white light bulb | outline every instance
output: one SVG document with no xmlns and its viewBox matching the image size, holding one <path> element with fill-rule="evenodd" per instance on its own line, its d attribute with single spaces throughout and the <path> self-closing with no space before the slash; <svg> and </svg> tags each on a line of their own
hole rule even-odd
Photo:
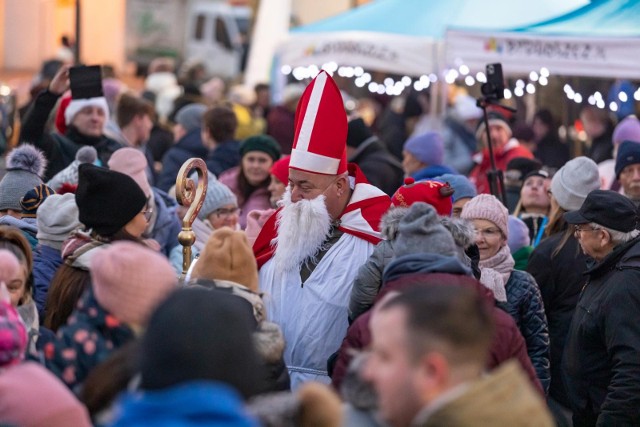
<svg viewBox="0 0 640 427">
<path fill-rule="evenodd" d="M 539 77 L 537 72 L 533 71 L 531 71 L 529 75 L 529 79 L 534 82 L 538 81 L 538 79 Z"/>
<path fill-rule="evenodd" d="M 581 103 L 583 99 L 581 94 L 580 93 L 576 93 L 574 97 L 574 101 L 579 104 Z"/>
<path fill-rule="evenodd" d="M 534 85 L 532 83 L 528 83 L 526 86 L 526 89 L 527 93 L 532 94 L 534 94 L 536 90 Z"/>
<path fill-rule="evenodd" d="M 358 66 L 354 68 L 354 75 L 357 77 L 362 76 L 364 72 L 363 68 L 359 66 Z"/>
<path fill-rule="evenodd" d="M 627 102 L 628 98 L 628 96 L 625 92 L 621 92 L 618 94 L 618 98 L 622 103 Z"/>
<path fill-rule="evenodd" d="M 549 77 L 549 71 L 546 67 L 542 67 L 540 70 L 540 75 L 544 77 Z"/>
<path fill-rule="evenodd" d="M 463 64 L 463 65 L 460 66 L 459 69 L 460 74 L 465 75 L 469 74 L 470 71 L 468 66 Z"/>
<path fill-rule="evenodd" d="M 611 102 L 609 105 L 610 110 L 613 112 L 619 111 L 618 110 L 618 106 L 616 102 Z"/>
<path fill-rule="evenodd" d="M 468 75 L 468 76 L 465 77 L 465 82 L 467 85 L 468 86 L 473 86 L 475 84 L 475 80 L 473 76 Z"/>
<path fill-rule="evenodd" d="M 510 90 L 509 89 L 505 89 L 504 92 L 504 98 L 507 99 L 507 100 L 512 98 L 512 94 Z"/>
<path fill-rule="evenodd" d="M 548 80 L 547 77 L 543 76 L 540 76 L 538 83 L 542 86 L 546 86 L 548 84 Z"/>
<path fill-rule="evenodd" d="M 409 76 L 403 76 L 401 80 L 401 81 L 404 86 L 407 86 L 411 85 L 412 80 L 411 79 Z"/>
<path fill-rule="evenodd" d="M 285 75 L 287 75 L 291 74 L 292 70 L 291 66 L 287 65 L 283 65 L 281 68 L 281 73 Z"/>
</svg>

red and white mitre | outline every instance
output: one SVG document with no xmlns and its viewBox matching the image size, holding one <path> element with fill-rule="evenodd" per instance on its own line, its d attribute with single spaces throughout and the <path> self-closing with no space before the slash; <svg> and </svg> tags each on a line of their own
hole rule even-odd
<svg viewBox="0 0 640 427">
<path fill-rule="evenodd" d="M 337 175 L 347 171 L 346 141 L 347 137 L 347 118 L 341 94 L 336 84 L 328 73 L 321 71 L 307 87 L 300 100 L 296 111 L 294 140 L 289 167 L 308 172 L 327 175 Z"/>
</svg>

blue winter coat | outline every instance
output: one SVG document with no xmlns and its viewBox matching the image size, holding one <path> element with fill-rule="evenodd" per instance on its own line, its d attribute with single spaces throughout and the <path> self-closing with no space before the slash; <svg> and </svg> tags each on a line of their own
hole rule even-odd
<svg viewBox="0 0 640 427">
<path fill-rule="evenodd" d="M 175 201 L 168 196 L 168 194 L 154 187 L 152 189 L 154 195 L 155 205 L 157 215 L 155 224 L 152 233 L 150 237 L 158 242 L 161 247 L 162 253 L 168 256 L 173 248 L 178 245 L 178 235 L 182 229 L 180 220 L 176 213 L 177 205 Z"/>
<path fill-rule="evenodd" d="M 62 263 L 61 253 L 60 250 L 40 244 L 37 248 L 34 258 L 33 267 L 33 282 L 34 286 L 33 297 L 37 307 L 40 319 L 44 319 L 45 314 L 44 310 L 49 288 L 52 280 L 57 270 Z"/>
<path fill-rule="evenodd" d="M 537 284 L 531 275 L 523 271 L 513 270 L 506 284 L 507 301 L 504 308 L 514 319 L 527 344 L 527 352 L 546 394 L 550 384 L 550 345 L 547 321 L 541 294 Z"/>
<path fill-rule="evenodd" d="M 167 389 L 129 393 L 123 396 L 118 403 L 117 411 L 119 415 L 111 427 L 145 426 L 162 427 L 184 427 L 207 426 L 230 427 L 257 427 L 258 423 L 245 412 L 240 395 L 233 389 L 225 384 L 211 381 L 191 381 Z"/>
<path fill-rule="evenodd" d="M 189 132 L 177 142 L 174 146 L 169 149 L 162 159 L 163 169 L 157 181 L 157 187 L 165 192 L 175 185 L 176 181 L 177 175 L 184 162 L 193 157 L 206 159 L 208 154 L 208 149 L 202 144 L 200 127 Z"/>
<path fill-rule="evenodd" d="M 214 174 L 217 177 L 225 171 L 239 165 L 240 161 L 239 142 L 231 140 L 219 144 L 210 154 L 206 162 L 208 170 Z"/>
</svg>

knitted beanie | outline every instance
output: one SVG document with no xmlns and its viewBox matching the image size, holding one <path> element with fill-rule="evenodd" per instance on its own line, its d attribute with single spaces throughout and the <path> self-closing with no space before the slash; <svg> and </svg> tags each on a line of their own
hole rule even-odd
<svg viewBox="0 0 640 427">
<path fill-rule="evenodd" d="M 37 222 L 38 231 L 36 237 L 40 243 L 53 242 L 64 242 L 74 230 L 80 227 L 79 215 L 74 194 L 68 193 L 63 195 L 55 194 L 49 197 L 43 202 L 38 211 Z"/>
<path fill-rule="evenodd" d="M 348 122 L 347 146 L 355 148 L 359 147 L 363 142 L 374 136 L 370 128 L 367 126 L 362 118 L 356 118 Z"/>
<path fill-rule="evenodd" d="M 578 210 L 582 205 L 588 194 L 592 191 L 600 188 L 600 178 L 597 164 L 592 159 L 582 156 L 573 159 L 568 162 L 555 173 L 552 179 L 550 188 L 553 196 L 556 200 L 561 208 L 567 211 Z"/>
<path fill-rule="evenodd" d="M 83 108 L 91 106 L 100 108 L 104 111 L 105 117 L 105 122 L 109 120 L 109 108 L 106 98 L 102 97 L 98 97 L 83 99 L 72 99 L 69 103 L 64 112 L 65 125 L 68 126 L 72 122 L 74 118 Z"/>
<path fill-rule="evenodd" d="M 113 153 L 108 162 L 108 165 L 111 170 L 125 174 L 132 178 L 139 186 L 143 191 L 146 197 L 149 198 L 152 192 L 148 179 L 146 171 L 148 167 L 148 162 L 146 157 L 140 150 L 130 147 L 126 147 L 117 150 Z"/>
<path fill-rule="evenodd" d="M 92 424 L 86 408 L 81 404 L 70 390 L 55 376 L 40 364 L 33 362 L 26 362 L 9 368 L 0 375 L 0 412 L 3 425 L 38 427 L 63 427 L 67 426 L 82 427 L 90 427 Z M 38 404 L 34 405 L 35 400 Z"/>
<path fill-rule="evenodd" d="M 394 252 L 396 257 L 418 253 L 436 253 L 449 256 L 455 256 L 457 253 L 456 245 L 450 232 L 442 225 L 435 209 L 426 203 L 422 202 L 416 202 L 410 206 L 406 214 L 399 222 L 398 231 L 394 245 Z"/>
<path fill-rule="evenodd" d="M 640 140 L 639 142 L 628 140 L 630 141 L 624 141 L 619 145 L 616 158 L 615 166 L 615 170 L 616 178 L 620 178 L 619 177 L 624 168 L 630 165 L 640 163 Z"/>
<path fill-rule="evenodd" d="M 285 185 L 288 185 L 289 165 L 291 156 L 287 155 L 276 161 L 272 166 L 270 171 L 271 175 L 275 176 L 279 181 Z"/>
<path fill-rule="evenodd" d="M 204 104 L 194 103 L 193 104 L 189 104 L 181 108 L 177 113 L 175 117 L 175 122 L 180 125 L 188 132 L 202 127 L 202 122 L 203 116 L 207 108 Z"/>
<path fill-rule="evenodd" d="M 632 141 L 640 143 L 640 120 L 635 116 L 628 116 L 618 123 L 614 130 L 612 137 L 612 141 L 614 145 L 620 144 L 624 141 Z"/>
<path fill-rule="evenodd" d="M 274 162 L 280 158 L 281 154 L 280 146 L 276 140 L 270 136 L 266 135 L 257 135 L 245 139 L 240 145 L 239 151 L 242 158 L 245 154 L 252 151 L 260 151 L 266 153 L 272 158 Z"/>
<path fill-rule="evenodd" d="M 56 193 L 51 188 L 44 184 L 39 184 L 39 185 L 26 192 L 26 194 L 21 198 L 20 203 L 22 210 L 22 218 L 36 218 L 38 210 L 41 205 L 47 198 Z"/>
<path fill-rule="evenodd" d="M 403 149 L 413 155 L 420 162 L 427 165 L 441 165 L 444 158 L 444 144 L 442 136 L 438 133 L 434 132 L 428 132 L 423 134 L 412 137 L 405 142 Z"/>
<path fill-rule="evenodd" d="M 529 235 L 529 229 L 525 223 L 520 219 L 516 217 L 510 215 L 508 218 L 508 228 L 509 232 L 508 237 L 508 245 L 510 250 L 512 254 L 516 252 L 520 249 L 526 246 L 530 246 L 531 242 Z"/>
<path fill-rule="evenodd" d="M 198 214 L 198 218 L 203 221 L 209 217 L 212 213 L 223 206 L 231 204 L 237 207 L 237 198 L 233 192 L 227 186 L 216 179 L 213 173 L 208 174 L 207 192 L 202 207 Z"/>
<path fill-rule="evenodd" d="M 0 211 L 10 209 L 19 212 L 23 210 L 20 201 L 27 192 L 42 183 L 41 175 L 43 176 L 47 162 L 43 153 L 32 145 L 27 144 L 23 144 L 11 151 L 6 158 L 6 173 L 0 182 Z"/>
<path fill-rule="evenodd" d="M 488 113 L 488 120 L 489 126 L 499 126 L 503 128 L 508 134 L 510 137 L 512 134 L 512 130 L 505 116 L 497 112 L 493 111 Z M 485 122 L 481 120 L 476 131 L 476 138 L 481 139 L 484 134 L 486 133 L 485 128 Z"/>
<path fill-rule="evenodd" d="M 495 224 L 502 232 L 507 240 L 509 236 L 508 223 L 508 210 L 495 196 L 487 194 L 480 194 L 464 205 L 461 215 L 461 218 L 470 220 L 477 219 L 487 220 Z"/>
<path fill-rule="evenodd" d="M 228 227 L 222 227 L 212 233 L 194 268 L 191 276 L 193 279 L 226 280 L 240 284 L 255 292 L 259 292 L 258 287 L 258 278 L 257 263 L 243 231 L 235 231 Z"/>
<path fill-rule="evenodd" d="M 433 179 L 434 180 L 449 184 L 454 191 L 452 198 L 453 203 L 454 203 L 461 199 L 468 198 L 472 198 L 477 196 L 477 190 L 475 186 L 468 178 L 463 175 L 444 174 Z"/>
<path fill-rule="evenodd" d="M 151 317 L 142 342 L 140 360 L 141 381 L 140 386 L 142 390 L 161 390 L 187 382 L 201 380 L 223 383 L 234 388 L 246 399 L 261 389 L 260 378 L 265 378 L 252 338 L 255 322 L 251 306 L 246 300 L 227 292 L 197 288 L 188 288 L 177 291 L 160 305 Z"/>
<path fill-rule="evenodd" d="M 100 235 L 105 236 L 111 236 L 121 229 L 137 215 L 141 212 L 147 202 L 147 198 L 136 182 L 127 175 L 89 164 L 81 164 L 79 168 L 79 181 L 75 196 L 79 212 L 79 218 L 80 222 Z"/>
<path fill-rule="evenodd" d="M 404 185 L 399 188 L 391 198 L 392 206 L 407 208 L 417 202 L 424 202 L 434 207 L 439 215 L 446 216 L 450 216 L 452 208 L 452 199 L 453 189 L 447 184 L 441 182 L 428 180 L 416 182 L 413 178 L 409 177 L 405 179 Z"/>
<path fill-rule="evenodd" d="M 123 241 L 119 241 L 110 245 L 96 256 L 91 259 L 90 268 L 92 283 L 96 299 L 100 305 L 119 320 L 130 325 L 144 326 L 155 307 L 170 293 L 176 289 L 177 281 L 174 269 L 164 256 L 138 243 Z"/>
<path fill-rule="evenodd" d="M 75 160 L 72 162 L 65 168 L 52 177 L 46 184 L 61 195 L 61 189 L 66 186 L 77 186 L 78 180 L 78 168 L 80 164 L 87 163 L 95 163 L 97 156 L 97 152 L 94 146 L 82 146 L 76 153 Z"/>
</svg>

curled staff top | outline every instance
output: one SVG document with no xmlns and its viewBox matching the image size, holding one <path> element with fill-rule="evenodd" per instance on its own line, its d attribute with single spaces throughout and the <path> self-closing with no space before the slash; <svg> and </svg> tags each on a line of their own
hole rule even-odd
<svg viewBox="0 0 640 427">
<path fill-rule="evenodd" d="M 179 204 L 188 208 L 187 212 L 183 219 L 183 228 L 190 228 L 193 222 L 197 216 L 204 202 L 207 190 L 208 180 L 208 174 L 205 162 L 199 158 L 191 158 L 185 162 L 179 170 L 176 182 L 176 198 Z M 198 176 L 198 181 L 197 186 L 189 176 L 194 168 L 197 172 Z"/>
</svg>

